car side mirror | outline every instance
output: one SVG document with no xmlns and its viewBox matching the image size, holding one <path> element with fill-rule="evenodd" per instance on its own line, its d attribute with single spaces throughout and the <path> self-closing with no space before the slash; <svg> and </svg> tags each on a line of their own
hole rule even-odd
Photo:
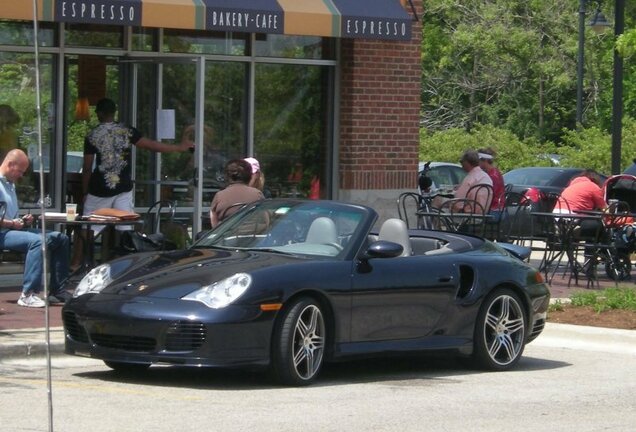
<svg viewBox="0 0 636 432">
<path fill-rule="evenodd" d="M 397 243 L 383 240 L 379 240 L 371 244 L 365 252 L 363 257 L 367 259 L 374 258 L 392 258 L 397 257 L 402 255 L 403 251 L 403 246 Z"/>
</svg>

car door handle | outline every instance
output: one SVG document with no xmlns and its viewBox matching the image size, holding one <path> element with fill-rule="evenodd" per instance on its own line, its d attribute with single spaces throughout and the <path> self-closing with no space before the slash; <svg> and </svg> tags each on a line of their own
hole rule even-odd
<svg viewBox="0 0 636 432">
<path fill-rule="evenodd" d="M 438 282 L 451 282 L 453 280 L 453 276 L 442 276 L 438 277 Z"/>
</svg>

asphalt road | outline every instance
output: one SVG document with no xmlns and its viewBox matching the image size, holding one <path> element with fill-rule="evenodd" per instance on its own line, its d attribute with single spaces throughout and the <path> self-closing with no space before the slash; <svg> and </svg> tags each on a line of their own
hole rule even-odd
<svg viewBox="0 0 636 432">
<path fill-rule="evenodd" d="M 515 371 L 504 373 L 487 373 L 469 370 L 448 359 L 406 358 L 351 362 L 327 366 L 316 385 L 305 388 L 287 388 L 274 385 L 263 374 L 248 372 L 154 367 L 143 377 L 121 378 L 95 360 L 63 356 L 53 357 L 53 430 L 60 431 L 257 431 L 529 431 L 633 431 L 636 423 L 636 344 L 621 344 L 620 332 L 613 342 L 600 334 L 588 344 L 562 338 L 550 331 L 527 347 L 524 357 Z M 43 358 L 31 357 L 0 362 L 0 429 L 10 431 L 48 431 L 46 368 Z"/>
</svg>

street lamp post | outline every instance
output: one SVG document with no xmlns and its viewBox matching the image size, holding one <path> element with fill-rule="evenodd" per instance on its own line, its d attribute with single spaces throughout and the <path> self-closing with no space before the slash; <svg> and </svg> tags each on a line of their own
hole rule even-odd
<svg viewBox="0 0 636 432">
<path fill-rule="evenodd" d="M 583 115 L 583 89 L 584 67 L 585 24 L 586 4 L 592 0 L 580 0 L 579 11 L 578 34 L 578 49 L 577 72 L 577 86 L 576 109 L 576 122 L 578 128 L 582 125 Z M 610 25 L 600 11 L 600 7 L 598 7 L 594 17 L 590 23 L 590 25 L 596 33 L 601 33 Z M 616 0 L 620 2 L 625 0 Z"/>
<path fill-rule="evenodd" d="M 622 139 L 623 89 L 623 62 L 622 58 L 614 48 L 613 92 L 612 127 L 611 164 L 612 174 L 618 174 L 621 170 L 621 143 Z M 615 41 L 624 31 L 624 18 L 625 0 L 615 0 Z"/>
<path fill-rule="evenodd" d="M 580 0 L 579 11 L 578 48 L 577 73 L 577 84 L 576 107 L 576 124 L 577 128 L 581 126 L 582 122 L 583 94 L 584 52 L 585 30 L 585 24 L 586 4 L 587 0 Z"/>
</svg>

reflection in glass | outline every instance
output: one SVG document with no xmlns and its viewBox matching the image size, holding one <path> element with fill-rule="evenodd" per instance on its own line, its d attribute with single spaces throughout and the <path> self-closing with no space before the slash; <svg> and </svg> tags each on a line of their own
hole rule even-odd
<svg viewBox="0 0 636 432">
<path fill-rule="evenodd" d="M 120 26 L 88 24 L 72 24 L 66 23 L 65 42 L 67 46 L 77 46 L 103 48 L 123 48 L 123 41 L 124 27 Z"/>
<path fill-rule="evenodd" d="M 164 33 L 163 48 L 164 52 L 203 54 L 211 54 L 234 55 L 242 56 L 246 54 L 247 41 L 249 40 L 249 34 L 245 33 L 230 33 L 214 31 L 198 31 L 165 29 Z"/>
<path fill-rule="evenodd" d="M 132 34 L 132 50 L 137 51 L 156 51 L 157 30 L 152 28 L 148 28 L 134 27 Z"/>
<path fill-rule="evenodd" d="M 260 56 L 305 59 L 335 59 L 334 39 L 315 36 L 292 36 L 273 34 L 260 34 L 256 36 L 255 49 L 255 55 Z"/>
<path fill-rule="evenodd" d="M 10 105 L 19 117 L 19 124 L 10 124 L 11 130 L 1 134 L 0 145 L 3 151 L 18 148 L 22 149 L 28 156 L 31 166 L 24 176 L 16 186 L 20 207 L 31 208 L 36 207 L 40 192 L 39 173 L 35 171 L 34 167 L 39 170 L 37 123 L 35 102 L 36 96 L 35 63 L 33 54 L 0 52 L 0 77 L 16 75 L 23 79 L 4 79 L 0 96 L 0 104 Z M 39 62 L 41 87 L 40 91 L 42 119 L 42 139 L 45 180 L 45 192 L 53 196 L 53 178 L 50 174 L 51 170 L 51 145 L 54 135 L 55 112 L 52 100 L 52 92 L 54 79 L 53 56 L 45 54 L 40 54 Z"/>
<path fill-rule="evenodd" d="M 245 157 L 246 139 L 245 135 L 247 110 L 246 99 L 246 91 L 248 79 L 248 65 L 241 63 L 226 63 L 208 61 L 206 65 L 206 90 L 204 111 L 205 127 L 203 158 L 203 169 L 204 183 L 203 199 L 204 205 L 209 206 L 213 196 L 214 192 L 224 187 L 225 183 L 224 174 L 224 164 L 231 159 Z"/>
<path fill-rule="evenodd" d="M 9 45 L 32 46 L 34 45 L 33 23 L 30 21 L 0 21 L 0 45 Z M 39 30 L 38 35 L 39 45 L 49 47 L 54 45 L 55 41 L 55 23 L 39 22 L 38 25 Z"/>
<path fill-rule="evenodd" d="M 292 196 L 315 198 L 325 196 L 329 147 L 327 128 L 328 107 L 325 89 L 328 83 L 329 67 L 322 66 L 281 65 L 258 64 L 256 70 L 256 85 L 254 131 L 254 141 L 255 155 L 267 176 L 266 185 L 274 197 L 279 196 L 287 197 Z"/>
</svg>

